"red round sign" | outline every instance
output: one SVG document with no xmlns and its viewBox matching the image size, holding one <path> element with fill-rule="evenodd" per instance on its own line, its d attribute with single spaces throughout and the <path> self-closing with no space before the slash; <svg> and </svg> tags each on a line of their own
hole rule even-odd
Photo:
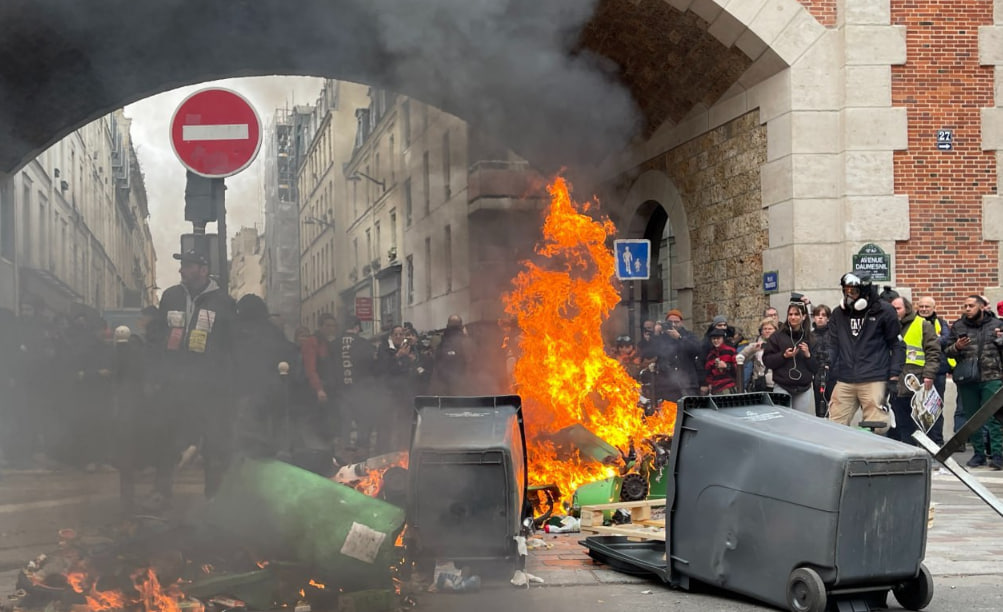
<svg viewBox="0 0 1003 612">
<path fill-rule="evenodd" d="M 233 175 L 245 169 L 255 158 L 260 147 L 262 137 L 260 120 L 254 109 L 244 97 L 233 91 L 220 88 L 199 90 L 187 97 L 176 109 L 171 121 L 171 140 L 174 151 L 183 165 L 196 174 L 210 178 L 221 178 Z"/>
</svg>

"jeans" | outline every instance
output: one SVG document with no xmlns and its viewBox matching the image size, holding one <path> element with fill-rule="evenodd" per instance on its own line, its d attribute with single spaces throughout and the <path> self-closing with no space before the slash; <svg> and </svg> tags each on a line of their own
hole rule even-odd
<svg viewBox="0 0 1003 612">
<path fill-rule="evenodd" d="M 782 387 L 778 384 L 774 384 L 774 392 L 786 394 L 791 396 L 792 400 L 791 409 L 814 416 L 816 415 L 815 410 L 814 393 L 811 388 L 800 392 L 792 393 Z"/>
</svg>

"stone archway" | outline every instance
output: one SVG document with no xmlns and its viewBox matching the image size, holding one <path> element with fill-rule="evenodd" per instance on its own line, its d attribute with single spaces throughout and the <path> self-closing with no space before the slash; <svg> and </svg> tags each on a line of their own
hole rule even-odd
<svg viewBox="0 0 1003 612">
<path fill-rule="evenodd" d="M 621 223 L 618 229 L 621 236 L 627 238 L 656 238 L 645 234 L 650 233 L 652 220 L 660 211 L 667 218 L 665 224 L 671 227 L 675 240 L 675 260 L 667 274 L 672 290 L 676 291 L 678 307 L 683 311 L 688 325 L 692 325 L 692 304 L 693 276 L 690 229 L 685 209 L 678 190 L 666 174 L 656 170 L 650 170 L 640 175 L 631 185 L 623 201 L 617 207 Z M 653 298 L 641 292 L 634 296 L 634 304 L 628 304 L 628 309 Z M 659 257 L 658 245 L 653 243 L 652 270 L 656 268 L 655 258 Z M 634 324 L 645 317 L 639 312 Z"/>
</svg>

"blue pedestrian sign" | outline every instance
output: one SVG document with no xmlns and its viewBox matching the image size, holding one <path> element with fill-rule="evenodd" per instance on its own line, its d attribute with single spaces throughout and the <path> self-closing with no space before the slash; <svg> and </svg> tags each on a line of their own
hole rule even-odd
<svg viewBox="0 0 1003 612">
<path fill-rule="evenodd" d="M 650 276 L 651 242 L 646 239 L 619 239 L 614 241 L 614 248 L 616 260 L 616 270 L 617 278 L 621 280 L 647 280 Z"/>
</svg>

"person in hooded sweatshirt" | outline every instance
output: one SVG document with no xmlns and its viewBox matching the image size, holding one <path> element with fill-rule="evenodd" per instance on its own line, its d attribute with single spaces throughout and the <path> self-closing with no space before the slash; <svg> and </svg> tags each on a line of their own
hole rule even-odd
<svg viewBox="0 0 1003 612">
<path fill-rule="evenodd" d="M 792 399 L 792 409 L 815 416 L 814 395 L 811 386 L 819 364 L 813 352 L 814 340 L 809 327 L 807 305 L 800 301 L 789 304 L 787 312 L 787 319 L 778 332 L 771 335 L 765 346 L 763 354 L 763 364 L 773 372 L 774 391 L 790 395 Z"/>
<path fill-rule="evenodd" d="M 900 334 L 901 327 L 897 314 L 891 305 L 878 299 L 876 289 L 868 277 L 847 272 L 840 280 L 843 296 L 829 321 L 831 354 L 833 359 L 833 375 L 836 381 L 829 408 L 829 419 L 849 426 L 858 412 L 862 412 L 862 421 L 889 423 L 888 398 L 897 394 L 897 384 L 905 359 L 905 347 Z M 888 432 L 886 427 L 875 430 L 880 434 Z"/>
</svg>

